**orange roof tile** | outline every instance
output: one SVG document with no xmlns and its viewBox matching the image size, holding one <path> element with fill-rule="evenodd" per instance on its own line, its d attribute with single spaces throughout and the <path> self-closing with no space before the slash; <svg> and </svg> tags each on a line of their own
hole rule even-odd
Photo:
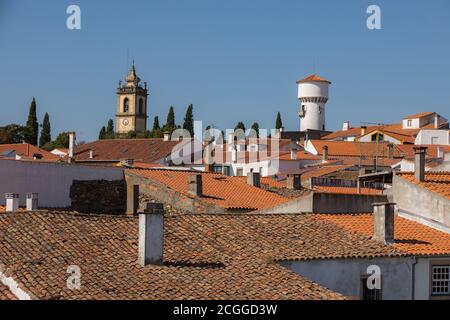
<svg viewBox="0 0 450 320">
<path fill-rule="evenodd" d="M 411 119 L 420 118 L 425 117 L 436 113 L 434 112 L 422 112 L 418 113 L 405 117 L 404 120 Z"/>
<path fill-rule="evenodd" d="M 302 79 L 297 81 L 297 83 L 308 82 L 313 81 L 322 82 L 326 82 L 331 84 L 331 82 L 315 74 L 314 74 Z"/>
<path fill-rule="evenodd" d="M 450 234 L 445 233 L 413 221 L 395 215 L 394 230 L 394 242 L 393 246 L 397 249 L 408 254 L 427 255 L 446 255 L 450 254 Z M 350 231 L 357 232 L 371 237 L 373 233 L 373 218 L 372 214 L 358 214 L 354 215 L 348 214 L 318 214 L 315 216 L 322 220 L 333 223 Z"/>
<path fill-rule="evenodd" d="M 388 157 L 388 144 L 390 143 L 384 142 L 364 142 L 342 141 L 309 140 L 309 141 L 314 147 L 320 156 L 322 155 L 323 147 L 328 146 L 328 156 L 356 156 L 373 157 L 377 155 L 380 157 Z M 403 156 L 399 150 L 397 149 L 397 145 L 394 145 L 394 156 Z"/>
<path fill-rule="evenodd" d="M 33 159 L 34 155 L 39 154 L 43 157 L 39 160 L 46 161 L 58 161 L 61 159 L 57 156 L 45 150 L 35 146 L 28 143 L 18 143 L 16 144 L 0 144 L 0 154 L 5 152 L 12 151 L 23 158 L 24 160 L 28 160 Z"/>
<path fill-rule="evenodd" d="M 6 286 L 1 283 L 0 284 L 0 301 L 5 300 L 18 300 L 16 296 L 13 294 L 12 293 Z"/>
<path fill-rule="evenodd" d="M 425 181 L 421 182 L 417 182 L 415 179 L 414 173 L 406 172 L 400 172 L 395 175 L 401 178 L 406 180 L 419 186 L 441 195 L 450 199 L 450 172 L 427 172 L 425 175 Z"/>
<path fill-rule="evenodd" d="M 374 195 L 379 195 L 383 194 L 383 191 L 378 189 L 366 188 L 361 188 L 359 192 L 357 188 L 352 187 L 348 187 L 326 186 L 320 186 L 314 185 L 313 189 L 322 193 L 347 194 L 353 194 Z"/>
<path fill-rule="evenodd" d="M 202 200 L 228 209 L 235 209 L 256 210 L 268 208 L 288 201 L 288 199 L 267 191 L 248 185 L 245 180 L 213 173 L 204 173 L 187 171 L 156 169 L 141 170 L 137 169 L 129 169 L 127 171 L 149 179 L 155 180 L 182 194 L 189 196 L 188 189 L 188 176 L 194 174 L 202 174 L 203 195 Z"/>
</svg>

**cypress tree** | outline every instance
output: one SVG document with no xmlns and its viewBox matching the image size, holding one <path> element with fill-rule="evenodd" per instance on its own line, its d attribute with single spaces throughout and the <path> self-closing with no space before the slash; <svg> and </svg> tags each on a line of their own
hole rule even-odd
<svg viewBox="0 0 450 320">
<path fill-rule="evenodd" d="M 106 130 L 106 133 L 105 138 L 108 139 L 113 139 L 114 137 L 114 123 L 112 119 L 109 119 Z"/>
<path fill-rule="evenodd" d="M 242 129 L 245 133 L 245 126 L 243 122 L 238 122 L 237 125 L 236 125 L 234 130 L 236 131 L 238 129 Z"/>
<path fill-rule="evenodd" d="M 103 126 L 100 131 L 99 136 L 99 140 L 105 139 L 106 137 L 106 128 L 107 127 Z"/>
<path fill-rule="evenodd" d="M 175 119 L 175 115 L 173 106 L 172 105 L 169 109 L 168 116 L 167 114 L 166 124 L 164 128 L 165 131 L 169 131 L 171 134 L 176 128 Z"/>
<path fill-rule="evenodd" d="M 41 147 L 51 141 L 51 128 L 50 121 L 48 113 L 45 113 L 44 119 L 43 120 L 42 129 L 39 141 L 39 146 Z"/>
<path fill-rule="evenodd" d="M 153 127 L 152 131 L 156 131 L 161 129 L 160 127 L 159 120 L 158 116 L 155 116 L 154 118 Z"/>
<path fill-rule="evenodd" d="M 30 106 L 28 118 L 26 125 L 26 134 L 25 141 L 33 145 L 37 145 L 38 141 L 38 135 L 39 125 L 37 121 L 36 108 L 36 102 L 34 96 Z"/>
<path fill-rule="evenodd" d="M 190 104 L 187 109 L 186 114 L 184 120 L 183 129 L 187 130 L 190 134 L 192 138 L 194 134 L 194 132 L 193 107 L 193 106 L 194 105 Z"/>
<path fill-rule="evenodd" d="M 282 126 L 282 122 L 280 112 L 278 112 L 277 115 L 275 126 L 276 129 L 281 129 L 283 125 Z"/>
</svg>

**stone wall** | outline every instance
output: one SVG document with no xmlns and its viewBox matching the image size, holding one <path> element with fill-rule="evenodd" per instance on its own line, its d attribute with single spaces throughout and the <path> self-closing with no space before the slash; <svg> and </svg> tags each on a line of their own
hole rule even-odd
<svg viewBox="0 0 450 320">
<path fill-rule="evenodd" d="M 126 189 L 125 180 L 115 180 L 111 181 L 103 180 L 92 180 L 88 181 L 74 180 L 71 186 L 70 190 L 71 206 L 73 210 L 83 213 L 93 213 L 116 214 L 123 214 L 126 209 Z"/>
</svg>

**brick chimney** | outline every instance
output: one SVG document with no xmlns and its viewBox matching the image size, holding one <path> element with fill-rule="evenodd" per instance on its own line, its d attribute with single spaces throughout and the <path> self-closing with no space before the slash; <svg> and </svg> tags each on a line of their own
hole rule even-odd
<svg viewBox="0 0 450 320">
<path fill-rule="evenodd" d="M 417 182 L 421 182 L 425 180 L 425 159 L 426 157 L 427 147 L 423 147 L 419 146 L 418 147 L 414 147 L 415 159 L 415 170 L 414 175 L 415 173 L 415 179 Z"/>
<path fill-rule="evenodd" d="M 300 190 L 302 186 L 301 183 L 301 174 L 288 174 L 287 177 L 287 188 L 293 190 Z"/>
<path fill-rule="evenodd" d="M 138 256 L 138 261 L 141 266 L 146 266 L 150 264 L 157 265 L 163 265 L 164 235 L 164 208 L 162 203 L 147 203 L 147 207 L 144 211 L 139 213 L 139 233 Z"/>
<path fill-rule="evenodd" d="M 247 183 L 252 186 L 260 188 L 260 173 L 258 172 L 249 172 L 247 175 Z"/>
<path fill-rule="evenodd" d="M 38 193 L 27 193 L 26 198 L 26 210 L 29 211 L 33 211 L 38 209 Z"/>
<path fill-rule="evenodd" d="M 203 192 L 202 187 L 202 175 L 200 174 L 193 174 L 188 176 L 188 193 L 195 196 L 202 196 Z"/>
<path fill-rule="evenodd" d="M 373 235 L 372 239 L 381 242 L 385 244 L 394 244 L 394 219 L 395 203 L 382 202 L 380 203 L 373 203 Z"/>
<path fill-rule="evenodd" d="M 19 206 L 19 194 L 11 193 L 7 193 L 5 194 L 6 204 L 6 212 L 15 212 L 18 210 Z"/>
<path fill-rule="evenodd" d="M 323 161 L 327 161 L 328 159 L 328 146 L 325 145 L 324 147 L 323 145 L 322 152 Z"/>
</svg>

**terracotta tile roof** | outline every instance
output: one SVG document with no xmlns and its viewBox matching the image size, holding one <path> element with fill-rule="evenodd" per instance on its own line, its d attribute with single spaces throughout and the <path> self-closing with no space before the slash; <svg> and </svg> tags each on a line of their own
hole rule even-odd
<svg viewBox="0 0 450 320">
<path fill-rule="evenodd" d="M 380 157 L 388 157 L 388 144 L 390 143 L 384 142 L 362 142 L 340 141 L 311 140 L 310 140 L 309 142 L 314 146 L 319 155 L 322 155 L 324 145 L 328 147 L 328 152 L 329 156 L 356 156 L 373 157 L 377 155 Z M 394 145 L 394 157 L 404 156 L 397 147 L 399 145 Z"/>
<path fill-rule="evenodd" d="M 442 232 L 413 221 L 397 216 L 396 215 L 394 225 L 394 242 L 393 247 L 408 254 L 419 255 L 450 255 L 450 234 Z M 317 215 L 318 218 L 328 222 L 331 222 L 350 231 L 361 233 L 369 237 L 373 234 L 373 218 L 372 214 L 361 214 L 357 215 L 343 214 L 325 214 L 321 215 Z"/>
<path fill-rule="evenodd" d="M 112 140 L 100 140 L 82 145 L 76 148 L 74 156 L 76 161 L 109 161 L 113 162 L 122 160 L 131 159 L 139 162 L 152 163 L 158 161 L 171 154 L 172 150 L 180 141 L 163 141 L 163 139 L 114 139 Z M 93 159 L 89 159 L 89 150 L 93 150 Z"/>
<path fill-rule="evenodd" d="M 344 165 L 353 166 L 373 166 L 375 157 L 367 157 L 363 155 L 362 157 L 356 156 L 333 156 L 332 159 L 338 161 Z M 396 164 L 400 162 L 402 158 L 396 158 L 378 157 L 377 160 L 377 165 L 380 166 L 391 166 Z"/>
<path fill-rule="evenodd" d="M 315 74 L 314 74 L 302 79 L 297 81 L 297 83 L 307 82 L 311 81 L 326 82 L 331 84 L 331 82 Z"/>
<path fill-rule="evenodd" d="M 436 158 L 438 152 L 437 152 L 439 147 L 441 147 L 444 153 L 450 152 L 450 146 L 448 145 L 420 145 L 420 147 L 427 147 L 427 157 L 432 158 Z M 404 154 L 404 156 L 410 158 L 414 157 L 414 147 L 416 147 L 419 145 L 402 144 L 404 145 L 396 145 L 396 147 L 400 152 Z"/>
<path fill-rule="evenodd" d="M 369 188 L 361 188 L 359 192 L 357 188 L 349 187 L 324 186 L 314 186 L 314 190 L 324 193 L 328 193 L 347 194 L 357 194 L 374 195 L 378 195 L 383 194 L 383 191 L 381 190 Z"/>
<path fill-rule="evenodd" d="M 13 294 L 11 292 L 6 286 L 1 283 L 0 284 L 0 301 L 3 300 L 17 300 L 16 296 Z"/>
<path fill-rule="evenodd" d="M 11 151 L 20 156 L 25 160 L 33 159 L 34 155 L 38 154 L 43 157 L 39 160 L 46 161 L 58 161 L 61 159 L 57 156 L 43 149 L 37 147 L 33 145 L 26 143 L 18 143 L 16 144 L 0 144 L 0 154 Z"/>
<path fill-rule="evenodd" d="M 334 225 L 303 215 L 178 215 L 166 217 L 165 230 L 164 266 L 142 266 L 137 263 L 138 221 L 137 217 L 77 215 L 61 213 L 36 212 L 0 215 L 0 265 L 4 265 L 10 275 L 32 298 L 41 299 L 254 299 L 342 299 L 343 297 L 273 262 L 278 259 L 300 259 L 328 257 L 398 255 L 393 249 L 344 231 Z M 81 273 L 81 289 L 69 290 L 67 286 L 67 268 L 70 264 L 79 266 Z"/>
<path fill-rule="evenodd" d="M 421 113 L 412 114 L 414 115 L 407 116 L 404 118 L 403 118 L 404 120 L 411 119 L 420 118 L 425 117 L 436 113 L 434 112 L 419 112 Z"/>
<path fill-rule="evenodd" d="M 396 174 L 397 176 L 408 181 L 428 190 L 434 192 L 450 199 L 450 172 L 426 172 L 425 177 L 425 181 L 421 182 L 418 182 L 415 180 L 414 173 L 406 172 L 400 172 Z"/>
<path fill-rule="evenodd" d="M 280 196 L 249 185 L 243 179 L 225 176 L 220 174 L 195 172 L 174 170 L 156 169 L 141 170 L 137 169 L 131 169 L 126 171 L 150 179 L 155 180 L 180 193 L 186 196 L 191 196 L 188 192 L 188 176 L 194 174 L 202 174 L 203 194 L 202 200 L 208 203 L 214 204 L 224 208 L 232 209 L 256 210 L 273 207 L 289 200 Z"/>
<path fill-rule="evenodd" d="M 331 140 L 339 138 L 350 137 L 359 137 L 361 133 L 361 127 L 353 127 L 355 128 L 350 128 L 347 130 L 339 130 L 331 133 L 322 137 L 321 139 L 324 140 Z M 366 132 L 375 130 L 379 128 L 381 128 L 381 126 L 367 126 Z"/>
<path fill-rule="evenodd" d="M 369 131 L 368 130 L 364 136 L 373 134 L 373 133 L 377 132 L 382 134 L 386 136 L 389 136 L 403 143 L 409 143 L 414 144 L 415 142 L 415 136 L 418 132 L 418 130 L 414 130 L 414 132 L 408 132 L 411 130 L 405 130 L 399 129 L 396 131 L 385 129 L 382 127 L 383 128 L 379 128 Z"/>
</svg>

